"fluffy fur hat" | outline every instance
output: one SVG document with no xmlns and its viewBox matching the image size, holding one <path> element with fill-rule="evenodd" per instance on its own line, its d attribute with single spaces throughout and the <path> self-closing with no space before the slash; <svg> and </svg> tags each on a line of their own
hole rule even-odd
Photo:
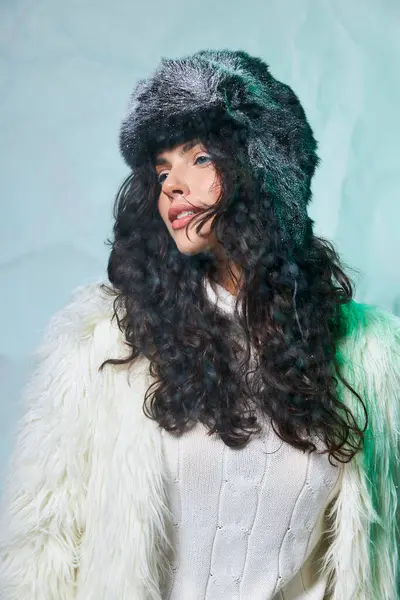
<svg viewBox="0 0 400 600">
<path fill-rule="evenodd" d="M 163 58 L 150 78 L 139 80 L 132 93 L 127 116 L 123 121 L 120 133 L 120 149 L 127 164 L 134 170 L 157 149 L 171 147 L 198 135 L 228 127 L 240 135 L 240 142 L 245 147 L 253 174 L 259 183 L 261 193 L 266 193 L 272 201 L 284 235 L 293 247 L 303 244 L 307 229 L 312 222 L 307 215 L 306 209 L 311 197 L 311 180 L 319 160 L 316 152 L 317 143 L 299 100 L 290 87 L 273 78 L 266 63 L 244 51 L 220 50 L 204 50 L 179 59 Z"/>
</svg>

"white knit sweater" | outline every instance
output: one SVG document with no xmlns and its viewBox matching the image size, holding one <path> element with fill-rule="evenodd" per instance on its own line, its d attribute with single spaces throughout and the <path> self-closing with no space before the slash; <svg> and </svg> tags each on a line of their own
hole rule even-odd
<svg viewBox="0 0 400 600">
<path fill-rule="evenodd" d="M 323 534 L 326 527 L 325 510 L 340 488 L 342 469 L 330 465 L 327 455 L 307 454 L 283 443 L 266 420 L 261 436 L 253 437 L 247 446 L 241 449 L 228 448 L 219 438 L 206 436 L 206 430 L 201 423 L 180 437 L 162 430 L 163 448 L 168 477 L 167 486 L 170 507 L 174 520 L 169 533 L 172 544 L 170 556 L 173 577 L 163 583 L 163 599 L 171 600 L 323 600 L 327 582 L 318 575 L 318 559 L 326 547 L 327 539 Z M 223 311 L 233 312 L 234 297 L 221 286 L 217 286 L 218 294 L 207 284 L 210 299 Z"/>
</svg>

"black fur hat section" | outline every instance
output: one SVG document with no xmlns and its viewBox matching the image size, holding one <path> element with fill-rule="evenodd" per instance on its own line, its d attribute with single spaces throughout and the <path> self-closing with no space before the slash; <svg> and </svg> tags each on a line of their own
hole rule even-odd
<svg viewBox="0 0 400 600">
<path fill-rule="evenodd" d="M 120 134 L 120 148 L 125 161 L 133 169 L 157 150 L 161 150 L 225 127 L 241 130 L 240 141 L 245 145 L 249 159 L 249 167 L 260 180 L 260 184 L 273 198 L 284 232 L 299 243 L 303 240 L 307 224 L 306 208 L 311 198 L 311 180 L 318 164 L 317 143 L 299 100 L 290 87 L 273 78 L 265 61 L 241 51 L 225 50 L 204 50 L 180 59 L 163 58 L 151 77 L 139 81 L 133 91 L 126 118 L 122 122 Z"/>
</svg>

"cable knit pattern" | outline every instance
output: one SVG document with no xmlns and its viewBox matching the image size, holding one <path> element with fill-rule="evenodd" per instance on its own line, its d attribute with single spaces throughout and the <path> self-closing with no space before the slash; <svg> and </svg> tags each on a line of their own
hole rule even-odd
<svg viewBox="0 0 400 600">
<path fill-rule="evenodd" d="M 229 448 L 216 436 L 208 437 L 204 426 L 200 423 L 180 437 L 162 430 L 163 447 L 168 479 L 167 490 L 173 522 L 170 528 L 171 550 L 170 557 L 172 577 L 163 583 L 163 600 L 295 600 L 323 600 L 327 583 L 317 573 L 318 559 L 324 548 L 325 510 L 339 491 L 342 469 L 329 464 L 327 455 L 307 454 L 285 443 L 277 436 L 268 422 L 264 421 L 263 432 L 242 449 Z M 209 285 L 208 291 L 218 308 L 227 311 L 232 310 L 234 297 L 217 285 L 217 296 Z"/>
</svg>

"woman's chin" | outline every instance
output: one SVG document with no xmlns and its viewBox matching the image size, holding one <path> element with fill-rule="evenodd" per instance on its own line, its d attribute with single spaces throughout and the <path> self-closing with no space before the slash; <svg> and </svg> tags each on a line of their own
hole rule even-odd
<svg viewBox="0 0 400 600">
<path fill-rule="evenodd" d="M 208 241 L 200 238 L 194 239 L 195 236 L 189 234 L 191 238 L 189 241 L 184 235 L 184 239 L 175 239 L 176 246 L 179 251 L 183 254 L 188 255 L 193 255 L 210 250 L 210 245 Z"/>
<path fill-rule="evenodd" d="M 187 231 L 184 226 L 182 229 L 174 230 L 171 233 L 177 248 L 182 254 L 189 255 L 194 255 L 200 253 L 200 252 L 213 251 L 214 241 L 215 236 L 211 232 L 203 231 L 198 233 L 195 231 L 195 227 L 189 227 Z"/>
<path fill-rule="evenodd" d="M 177 247 L 179 251 L 183 254 L 188 255 L 195 255 L 208 249 L 206 248 L 208 247 L 198 244 L 177 244 Z"/>
</svg>

